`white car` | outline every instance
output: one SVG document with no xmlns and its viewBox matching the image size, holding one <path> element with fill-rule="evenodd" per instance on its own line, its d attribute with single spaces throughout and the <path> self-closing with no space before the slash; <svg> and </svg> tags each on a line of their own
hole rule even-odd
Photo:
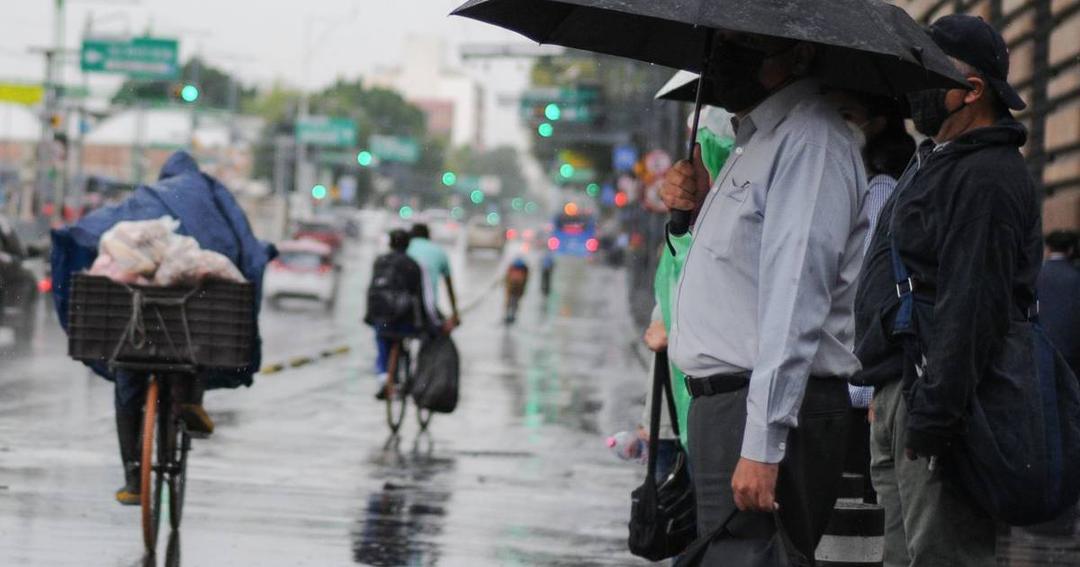
<svg viewBox="0 0 1080 567">
<path fill-rule="evenodd" d="M 466 244 L 469 251 L 476 249 L 489 249 L 501 251 L 506 242 L 506 234 L 504 230 L 501 226 L 488 223 L 483 217 L 475 217 L 469 221 L 466 227 Z"/>
<path fill-rule="evenodd" d="M 280 255 L 269 265 L 264 281 L 264 294 L 273 304 L 284 298 L 300 298 L 311 299 L 322 302 L 327 309 L 332 308 L 336 300 L 340 267 L 334 263 L 333 249 L 326 244 L 312 240 L 281 241 L 277 246 Z"/>
</svg>

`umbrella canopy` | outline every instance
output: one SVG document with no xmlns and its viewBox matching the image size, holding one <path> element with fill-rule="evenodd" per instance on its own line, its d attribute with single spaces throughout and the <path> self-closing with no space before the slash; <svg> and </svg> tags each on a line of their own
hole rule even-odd
<svg viewBox="0 0 1080 567">
<path fill-rule="evenodd" d="M 680 102 L 689 102 L 693 103 L 697 101 L 697 93 L 700 74 L 681 70 L 675 73 L 655 94 L 654 98 L 660 100 L 668 100 Z M 701 103 L 718 107 L 718 102 L 710 99 L 709 92 L 704 92 Z"/>
<path fill-rule="evenodd" d="M 943 87 L 953 88 L 967 85 L 946 56 L 903 9 L 879 0 L 767 0 L 745 1 L 706 0 L 470 0 L 452 13 L 515 31 L 538 42 L 614 55 L 696 72 L 702 71 L 711 29 L 758 34 L 810 42 L 819 45 L 819 75 L 832 86 L 895 96 L 918 90 Z"/>
</svg>

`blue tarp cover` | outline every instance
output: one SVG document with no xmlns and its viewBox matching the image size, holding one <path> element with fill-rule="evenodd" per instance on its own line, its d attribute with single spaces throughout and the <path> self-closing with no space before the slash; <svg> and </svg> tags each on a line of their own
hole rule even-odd
<svg viewBox="0 0 1080 567">
<path fill-rule="evenodd" d="M 69 282 L 72 275 L 90 267 L 96 257 L 101 236 L 118 222 L 156 219 L 167 215 L 181 221 L 177 233 L 195 238 L 202 248 L 223 254 L 235 263 L 246 279 L 255 285 L 256 317 L 261 303 L 262 281 L 266 264 L 277 254 L 273 245 L 257 240 L 243 211 L 226 187 L 212 177 L 200 171 L 196 162 L 187 152 L 177 151 L 167 160 L 155 185 L 138 187 L 130 197 L 121 203 L 94 211 L 73 225 L 53 230 L 51 263 L 54 286 L 54 301 L 60 323 L 66 330 L 69 298 Z M 249 385 L 261 362 L 261 340 L 256 340 L 251 365 L 242 372 L 214 373 L 209 375 L 208 387 L 235 387 Z M 90 364 L 96 372 L 110 381 L 113 377 L 104 365 Z"/>
</svg>

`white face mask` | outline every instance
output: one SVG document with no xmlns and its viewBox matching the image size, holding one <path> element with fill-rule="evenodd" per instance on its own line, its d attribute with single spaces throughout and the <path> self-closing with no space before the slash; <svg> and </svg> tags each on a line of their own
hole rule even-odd
<svg viewBox="0 0 1080 567">
<path fill-rule="evenodd" d="M 858 125 L 847 121 L 845 123 L 851 131 L 856 145 L 860 151 L 866 147 L 867 141 L 866 135 L 862 128 L 867 124 Z"/>
</svg>

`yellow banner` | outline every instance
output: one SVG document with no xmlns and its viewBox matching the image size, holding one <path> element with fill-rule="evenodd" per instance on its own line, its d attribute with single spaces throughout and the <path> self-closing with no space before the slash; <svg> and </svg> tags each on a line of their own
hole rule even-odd
<svg viewBox="0 0 1080 567">
<path fill-rule="evenodd" d="M 0 83 L 0 101 L 12 102 L 25 105 L 32 105 L 41 101 L 44 97 L 44 88 L 40 85 L 9 83 Z"/>
</svg>

